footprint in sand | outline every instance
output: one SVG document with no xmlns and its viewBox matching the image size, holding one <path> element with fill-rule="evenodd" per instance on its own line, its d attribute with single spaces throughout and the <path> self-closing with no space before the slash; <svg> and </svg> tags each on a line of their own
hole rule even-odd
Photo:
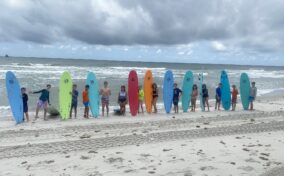
<svg viewBox="0 0 284 176">
<path fill-rule="evenodd" d="M 242 167 L 238 167 L 237 169 L 242 170 L 248 172 L 250 172 L 254 170 L 254 168 L 250 166 L 240 166 Z"/>
<path fill-rule="evenodd" d="M 216 168 L 212 166 L 204 166 L 200 168 L 201 171 L 205 171 L 216 170 Z"/>
<path fill-rule="evenodd" d="M 87 156 L 83 156 L 83 155 L 79 158 L 82 160 L 87 160 L 91 158 Z"/>
</svg>

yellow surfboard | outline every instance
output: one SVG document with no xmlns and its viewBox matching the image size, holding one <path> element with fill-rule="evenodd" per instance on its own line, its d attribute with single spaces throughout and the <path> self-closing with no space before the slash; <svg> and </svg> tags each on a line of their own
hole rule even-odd
<svg viewBox="0 0 284 176">
<path fill-rule="evenodd" d="M 153 78 L 151 70 L 147 70 L 144 77 L 144 96 L 146 108 L 146 111 L 149 113 L 153 112 L 152 111 L 152 102 L 153 98 L 152 94 L 153 88 L 152 90 Z"/>
</svg>

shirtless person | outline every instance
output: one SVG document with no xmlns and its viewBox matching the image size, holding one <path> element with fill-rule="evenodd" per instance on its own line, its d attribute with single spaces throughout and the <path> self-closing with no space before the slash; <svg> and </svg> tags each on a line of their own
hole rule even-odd
<svg viewBox="0 0 284 176">
<path fill-rule="evenodd" d="M 104 116 L 104 110 L 106 106 L 107 114 L 108 117 L 109 113 L 109 97 L 111 94 L 111 92 L 108 86 L 108 82 L 106 81 L 104 82 L 104 86 L 100 91 L 101 98 L 102 108 L 102 116 Z"/>
</svg>

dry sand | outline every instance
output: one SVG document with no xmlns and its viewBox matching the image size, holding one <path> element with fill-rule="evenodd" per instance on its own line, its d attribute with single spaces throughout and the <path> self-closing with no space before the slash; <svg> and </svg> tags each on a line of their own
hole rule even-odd
<svg viewBox="0 0 284 176">
<path fill-rule="evenodd" d="M 151 115 L 144 114 L 137 117 L 122 116 L 113 116 L 96 119 L 84 119 L 80 118 L 64 121 L 57 119 L 51 119 L 47 121 L 39 120 L 15 126 L 12 120 L 0 121 L 0 175 L 59 175 L 63 176 L 70 175 L 87 175 L 91 176 L 100 175 L 112 176 L 121 175 L 180 175 L 184 176 L 197 175 L 217 175 L 221 176 L 236 175 L 284 175 L 284 114 L 283 110 L 284 104 L 284 99 L 272 100 L 264 99 L 257 102 L 255 111 L 242 111 L 240 105 L 236 112 L 215 111 L 209 112 L 184 113 L 167 115 L 162 112 Z"/>
</svg>

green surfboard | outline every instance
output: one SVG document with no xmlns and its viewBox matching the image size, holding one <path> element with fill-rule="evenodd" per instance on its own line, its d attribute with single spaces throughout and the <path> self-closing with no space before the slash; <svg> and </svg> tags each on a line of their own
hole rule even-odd
<svg viewBox="0 0 284 176">
<path fill-rule="evenodd" d="M 70 115 L 70 112 L 72 100 L 72 80 L 70 75 L 68 71 L 67 73 L 66 70 L 61 76 L 60 80 L 59 89 L 59 110 L 61 118 L 64 120 L 68 119 Z"/>
</svg>

